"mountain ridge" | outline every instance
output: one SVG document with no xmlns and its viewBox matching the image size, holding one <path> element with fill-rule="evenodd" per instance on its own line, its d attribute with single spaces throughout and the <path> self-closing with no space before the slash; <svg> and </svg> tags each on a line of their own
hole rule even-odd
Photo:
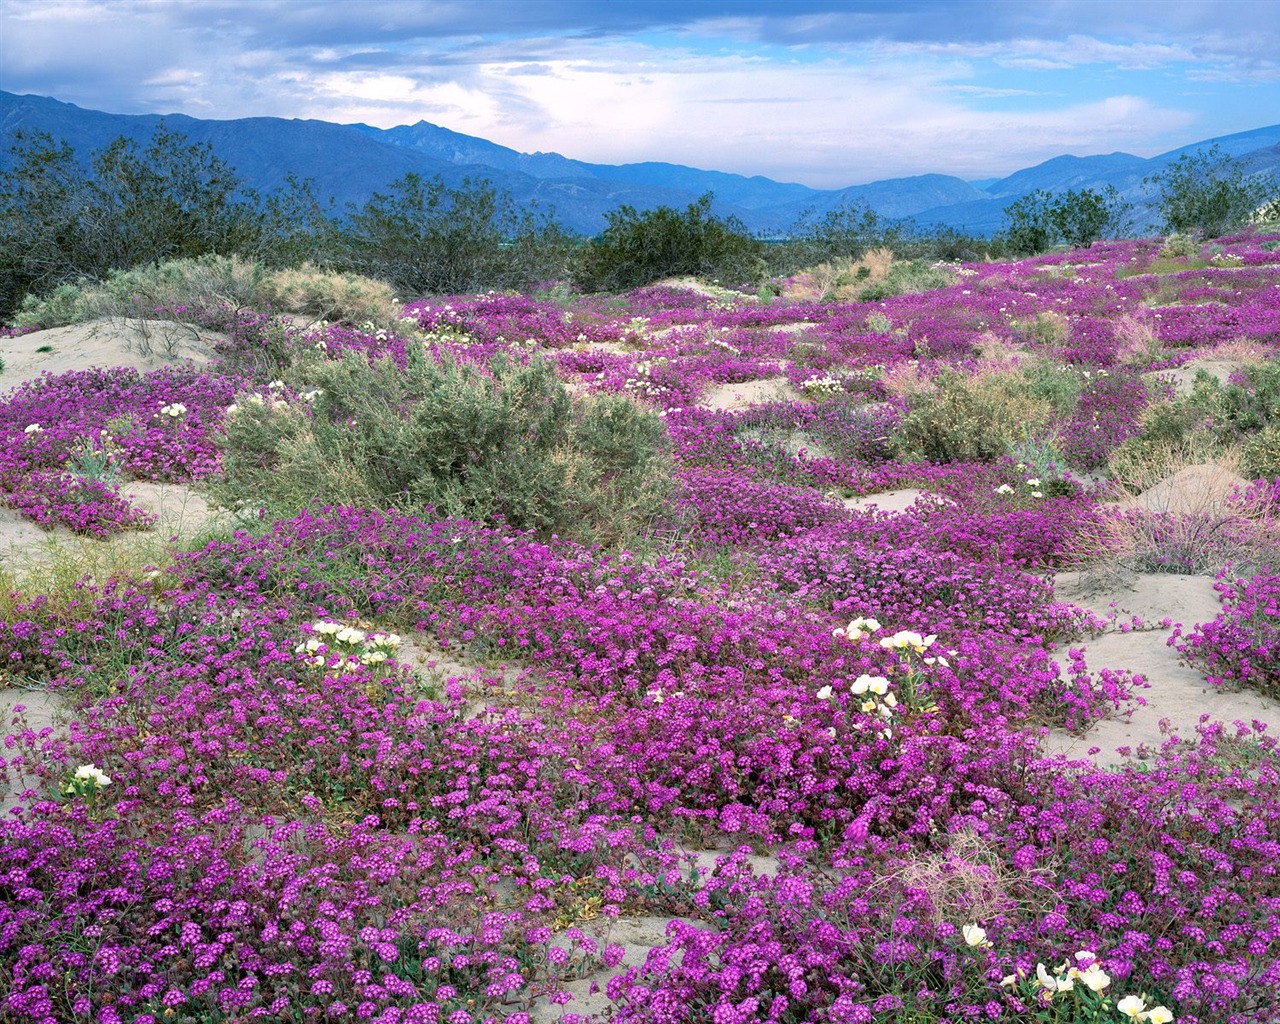
<svg viewBox="0 0 1280 1024">
<path fill-rule="evenodd" d="M 384 129 L 362 124 L 264 117 L 225 120 L 203 119 L 184 114 L 115 114 L 87 109 L 53 98 L 0 92 L 0 169 L 12 165 L 9 150 L 16 130 L 43 131 L 68 142 L 81 158 L 123 134 L 143 145 L 161 122 L 194 143 L 206 143 L 252 188 L 265 195 L 281 187 L 289 175 L 312 180 L 321 198 L 332 197 L 338 209 L 360 205 L 407 173 L 441 177 L 451 187 L 483 177 L 519 204 L 551 207 L 564 227 L 590 235 L 605 227 L 607 214 L 623 205 L 643 210 L 659 205 L 684 206 L 710 190 L 715 196 L 715 213 L 739 218 L 749 230 L 765 235 L 786 233 L 803 215 L 818 217 L 850 205 L 865 205 L 888 220 L 913 218 L 923 227 L 938 225 L 986 236 L 1002 227 L 1006 207 L 1028 192 L 1113 187 L 1134 205 L 1135 228 L 1153 228 L 1153 198 L 1142 182 L 1182 155 L 1204 151 L 1214 145 L 1243 162 L 1250 173 L 1280 178 L 1280 124 L 1193 142 L 1147 159 L 1123 152 L 1081 157 L 1066 153 L 1002 177 L 971 182 L 940 172 L 878 180 L 835 189 L 817 189 L 797 183 L 655 161 L 615 165 L 587 163 L 558 153 L 524 153 L 425 121 Z"/>
</svg>

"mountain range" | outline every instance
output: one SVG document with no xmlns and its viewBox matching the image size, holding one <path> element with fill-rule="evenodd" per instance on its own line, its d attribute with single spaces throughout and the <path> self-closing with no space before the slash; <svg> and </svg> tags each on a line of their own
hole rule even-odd
<svg viewBox="0 0 1280 1024">
<path fill-rule="evenodd" d="M 1134 229 L 1145 232 L 1155 227 L 1152 194 L 1142 182 L 1186 153 L 1193 154 L 1214 146 L 1240 161 L 1248 173 L 1280 179 L 1280 124 L 1194 142 L 1148 159 L 1122 152 L 1084 157 L 1063 155 L 995 180 L 969 181 L 940 172 L 822 190 L 796 184 L 659 162 L 614 165 L 587 163 L 554 153 L 528 154 L 426 122 L 383 129 L 362 124 L 344 125 L 322 121 L 261 117 L 230 120 L 197 119 L 186 115 L 122 115 L 90 110 L 50 98 L 0 92 L 0 171 L 11 165 L 14 132 L 45 132 L 68 143 L 83 158 L 122 135 L 145 145 L 160 122 L 192 143 L 206 143 L 254 190 L 265 195 L 283 186 L 290 175 L 314 181 L 317 195 L 335 200 L 337 210 L 360 204 L 409 172 L 442 179 L 451 187 L 484 178 L 518 202 L 551 210 L 563 226 L 590 235 L 605 227 L 607 212 L 625 205 L 641 210 L 661 205 L 683 207 L 708 191 L 715 194 L 714 212 L 738 217 L 750 230 L 765 236 L 784 234 L 805 213 L 818 217 L 843 207 L 866 205 L 887 220 L 910 219 L 924 228 L 939 225 L 987 236 L 1003 227 L 1005 207 L 1032 191 L 1115 187 L 1133 205 Z"/>
</svg>

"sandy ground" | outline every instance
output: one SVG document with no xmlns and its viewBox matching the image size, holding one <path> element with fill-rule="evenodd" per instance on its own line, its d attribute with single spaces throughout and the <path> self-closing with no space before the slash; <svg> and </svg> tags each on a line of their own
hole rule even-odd
<svg viewBox="0 0 1280 1024">
<path fill-rule="evenodd" d="M 1225 723 L 1259 721 L 1280 725 L 1280 702 L 1249 692 L 1220 691 L 1209 685 L 1200 672 L 1182 663 L 1178 651 L 1167 644 L 1173 629 L 1159 625 L 1165 617 L 1184 625 L 1184 632 L 1217 616 L 1219 605 L 1212 578 L 1145 573 L 1113 578 L 1101 587 L 1080 573 L 1064 573 L 1054 579 L 1057 596 L 1104 618 L 1115 616 L 1111 630 L 1078 646 L 1084 649 L 1087 667 L 1095 674 L 1102 668 L 1125 669 L 1142 675 L 1150 687 L 1134 691 L 1146 701 L 1129 719 L 1111 718 L 1098 723 L 1083 736 L 1071 736 L 1060 730 L 1052 731 L 1045 745 L 1046 753 L 1092 758 L 1097 764 L 1117 764 L 1135 755 L 1141 745 L 1155 752 L 1170 734 L 1193 741 L 1202 716 Z M 1147 626 L 1125 632 L 1119 627 L 1131 623 L 1135 614 Z M 1065 649 L 1056 658 L 1064 667 L 1067 663 Z"/>
<path fill-rule="evenodd" d="M 170 321 L 111 318 L 73 326 L 43 330 L 13 338 L 0 338 L 0 357 L 5 365 L 0 377 L 0 394 L 9 392 L 21 384 L 38 378 L 45 373 L 60 374 L 68 371 L 96 367 L 129 367 L 141 370 L 150 370 L 166 364 L 189 361 L 201 364 L 210 360 L 215 343 L 227 339 L 225 335 Z"/>
<path fill-rule="evenodd" d="M 1227 382 L 1232 373 L 1244 366 L 1242 361 L 1226 359 L 1202 359 L 1192 361 L 1184 366 L 1143 374 L 1146 378 L 1172 379 L 1178 394 L 1187 395 L 1192 394 L 1193 384 L 1198 370 L 1203 370 L 1223 383 Z"/>
<path fill-rule="evenodd" d="M 852 510 L 872 510 L 882 512 L 899 513 L 910 509 L 920 497 L 929 492 L 913 488 L 904 488 L 844 499 L 843 503 L 846 508 Z"/>
<path fill-rule="evenodd" d="M 745 409 L 755 405 L 799 400 L 800 396 L 784 375 L 773 378 L 721 385 L 709 390 L 700 397 L 697 403 L 698 407 L 712 410 L 729 411 Z"/>
<path fill-rule="evenodd" d="M 1134 496 L 1112 503 L 1121 510 L 1138 509 L 1158 513 L 1170 513 L 1182 515 L 1219 514 L 1226 510 L 1230 495 L 1247 487 L 1250 482 L 1229 468 L 1213 463 L 1188 466 L 1161 480 Z"/>
</svg>

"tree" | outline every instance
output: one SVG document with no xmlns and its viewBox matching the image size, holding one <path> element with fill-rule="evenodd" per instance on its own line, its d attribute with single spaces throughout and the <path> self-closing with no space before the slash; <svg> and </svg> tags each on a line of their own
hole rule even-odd
<svg viewBox="0 0 1280 1024">
<path fill-rule="evenodd" d="M 190 144 L 184 135 L 169 131 L 161 121 L 144 151 L 128 138 L 119 137 L 94 157 L 88 227 L 103 270 L 132 267 L 144 263 L 217 253 L 228 254 L 254 244 L 261 229 L 256 195 L 246 189 L 234 169 L 215 155 L 208 144 Z"/>
<path fill-rule="evenodd" d="M 17 132 L 10 150 L 13 160 L 12 168 L 0 173 L 0 315 L 8 315 L 28 291 L 43 291 L 91 272 L 83 236 L 82 211 L 88 200 L 84 172 L 66 141 L 55 141 L 50 134 Z"/>
<path fill-rule="evenodd" d="M 464 179 L 458 188 L 449 188 L 439 176 L 428 179 L 411 172 L 390 185 L 388 194 L 376 193 L 363 207 L 350 213 L 345 234 L 350 247 L 346 258 L 351 270 L 389 281 L 401 294 L 410 295 L 478 290 L 493 284 L 499 274 L 504 237 L 517 226 L 510 197 L 498 193 L 487 180 Z"/>
<path fill-rule="evenodd" d="M 1051 194 L 1043 190 L 1035 190 L 1019 199 L 1004 210 L 1006 225 L 1001 237 L 1007 250 L 1014 255 L 1030 255 L 1047 251 L 1056 243 L 1057 231 L 1054 221 Z"/>
<path fill-rule="evenodd" d="M 1247 175 L 1241 163 L 1227 155 L 1215 144 L 1210 150 L 1193 154 L 1185 153 L 1160 173 L 1144 179 L 1144 183 L 1159 188 L 1158 205 L 1163 215 L 1165 228 L 1171 233 L 1194 234 L 1208 238 L 1219 237 L 1244 225 L 1269 193 L 1267 183 Z"/>
<path fill-rule="evenodd" d="M 1114 186 L 1108 185 L 1101 193 L 1091 189 L 1071 190 L 1056 197 L 1051 209 L 1051 219 L 1062 243 L 1075 247 L 1085 247 L 1100 239 L 1120 237 L 1128 230 L 1130 204 L 1122 199 Z"/>
<path fill-rule="evenodd" d="M 1005 209 L 1006 227 L 999 237 L 1007 251 L 1016 255 L 1030 255 L 1046 251 L 1056 245 L 1086 246 L 1103 237 L 1116 237 L 1127 228 L 1129 204 L 1123 201 L 1112 185 L 1100 192 L 1091 189 L 1069 190 L 1064 193 L 1052 194 L 1044 190 L 1037 190 L 1027 194 Z"/>
<path fill-rule="evenodd" d="M 576 274 L 588 288 L 615 290 L 637 287 L 669 276 L 690 275 L 739 283 L 759 280 L 765 272 L 761 243 L 748 234 L 744 225 L 735 218 L 720 218 L 711 213 L 713 193 L 706 193 L 682 212 L 666 205 L 639 213 L 629 205 L 605 214 L 609 225 L 585 250 Z"/>
<path fill-rule="evenodd" d="M 239 252 L 254 246 L 262 229 L 255 194 L 245 189 L 233 169 L 214 155 L 209 145 L 189 144 L 183 135 L 168 131 L 161 122 L 144 150 L 127 138 L 119 137 L 82 164 L 65 141 L 56 141 L 46 133 L 16 133 L 11 168 L 0 173 L 0 315 L 11 313 L 26 292 L 43 292 L 63 282 L 104 278 L 109 272 L 167 259 Z"/>
</svg>

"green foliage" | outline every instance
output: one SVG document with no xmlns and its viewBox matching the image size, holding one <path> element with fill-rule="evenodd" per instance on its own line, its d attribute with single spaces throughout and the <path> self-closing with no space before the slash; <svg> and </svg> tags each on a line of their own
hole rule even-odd
<svg viewBox="0 0 1280 1024">
<path fill-rule="evenodd" d="M 640 213 L 628 205 L 607 213 L 608 227 L 582 251 L 574 276 L 592 290 L 624 290 L 673 276 L 690 275 L 737 284 L 758 282 L 765 274 L 762 244 L 748 235 L 744 226 L 734 218 L 719 218 L 711 213 L 713 197 L 709 192 L 682 211 L 664 206 Z"/>
<path fill-rule="evenodd" d="M 439 514 L 484 520 L 500 517 L 513 526 L 611 544 L 639 533 L 660 513 L 670 484 L 668 441 L 662 420 L 618 395 L 574 403 L 545 360 L 523 364 L 498 356 L 487 369 L 446 359 L 440 362 L 415 350 L 404 370 L 388 359 L 371 364 L 360 355 L 300 365 L 285 380 L 321 390 L 313 405 L 242 400 L 221 435 L 225 478 L 213 488 L 216 499 L 230 506 L 251 505 L 288 513 L 313 502 L 371 507 L 434 508 Z"/>
<path fill-rule="evenodd" d="M 989 462 L 1016 450 L 1030 432 L 1037 432 L 1049 420 L 1050 406 L 1046 400 L 1031 395 L 1025 381 L 1016 375 L 996 374 L 970 378 L 956 371 L 949 371 L 938 378 L 936 394 L 923 393 L 913 396 L 899 430 L 899 446 L 908 456 L 938 463 L 967 462 Z"/>
<path fill-rule="evenodd" d="M 779 273 L 817 264 L 858 258 L 869 250 L 886 245 L 886 234 L 891 231 L 869 207 L 854 204 L 829 211 L 818 219 L 812 211 L 804 211 L 790 231 L 786 243 L 768 254 L 771 265 L 777 264 Z"/>
<path fill-rule="evenodd" d="M 402 309 L 388 283 L 356 274 L 324 269 L 305 263 L 297 267 L 281 269 L 263 274 L 253 304 L 257 307 L 267 306 L 277 311 L 308 316 L 315 319 L 357 325 L 372 324 L 378 327 L 390 327 L 395 323 Z"/>
<path fill-rule="evenodd" d="M 0 173 L 0 316 L 16 308 L 25 293 L 42 293 L 64 283 L 103 278 L 111 271 L 163 260 L 237 251 L 256 244 L 261 226 L 255 197 L 244 189 L 238 176 L 205 145 L 191 144 L 161 123 L 144 149 L 122 136 L 90 156 L 86 167 L 67 145 L 43 133 L 16 133 L 10 168 Z"/>
<path fill-rule="evenodd" d="M 1047 402 L 1058 417 L 1062 418 L 1074 411 L 1084 384 L 1084 379 L 1079 372 L 1072 367 L 1048 360 L 1036 360 L 1024 366 L 1021 371 L 1026 383 L 1027 393 L 1033 398 Z M 1041 318 L 1037 317 L 1036 325 L 1041 324 Z"/>
<path fill-rule="evenodd" d="M 1216 146 L 1206 152 L 1182 155 L 1162 172 L 1146 179 L 1143 183 L 1158 188 L 1158 203 L 1168 231 L 1186 234 L 1193 232 L 1202 237 L 1219 237 L 1247 223 L 1269 191 L 1267 183 L 1247 176 L 1243 166 Z"/>
<path fill-rule="evenodd" d="M 1022 197 L 1004 210 L 1007 225 L 1001 236 L 1003 247 L 1013 255 L 1029 255 L 1044 252 L 1059 244 L 1077 247 L 1087 246 L 1104 237 L 1115 237 L 1123 233 L 1128 225 L 1128 204 L 1123 201 L 1114 187 L 1109 186 L 1101 192 L 1090 189 L 1072 190 L 1055 195 L 1043 190 L 1036 190 Z"/>
<path fill-rule="evenodd" d="M 1001 236 L 1006 250 L 1015 255 L 1028 255 L 1048 251 L 1057 241 L 1052 215 L 1052 195 L 1046 191 L 1036 190 L 1020 198 L 1003 211 L 1007 224 Z"/>
<path fill-rule="evenodd" d="M 1193 383 L 1191 403 L 1207 417 L 1211 418 L 1221 439 L 1229 441 L 1276 424 L 1280 424 L 1280 363 L 1271 361 L 1245 367 L 1242 371 L 1243 383 L 1223 383 L 1204 371 L 1198 371 Z"/>
<path fill-rule="evenodd" d="M 346 264 L 366 275 L 387 280 L 405 296 L 478 290 L 491 283 L 503 236 L 502 225 L 511 212 L 488 182 L 465 181 L 460 188 L 450 189 L 438 176 L 430 180 L 411 172 L 392 184 L 387 194 L 376 193 L 360 210 L 350 213 Z"/>
<path fill-rule="evenodd" d="M 340 252 L 330 261 L 343 268 L 389 282 L 401 296 L 479 291 L 494 287 L 522 287 L 564 276 L 576 242 L 546 214 L 535 211 L 518 212 L 508 193 L 496 191 L 488 181 L 465 179 L 459 187 L 449 188 L 439 176 L 429 179 L 411 172 L 391 185 L 387 194 L 375 194 L 361 209 L 351 210 L 337 240 Z"/>
<path fill-rule="evenodd" d="M 1199 243 L 1191 235 L 1175 233 L 1168 236 L 1163 242 L 1159 250 L 1159 256 L 1173 258 L 1189 258 L 1197 255 L 1199 251 Z"/>
<path fill-rule="evenodd" d="M 946 269 L 934 265 L 924 259 L 893 262 L 884 279 L 867 284 L 858 291 L 858 299 L 865 302 L 876 301 L 900 295 L 919 293 L 949 286 L 956 280 Z"/>
<path fill-rule="evenodd" d="M 1241 466 L 1245 476 L 1251 479 L 1263 478 L 1274 479 L 1280 478 L 1280 423 L 1266 428 L 1246 440 L 1243 447 Z"/>
<path fill-rule="evenodd" d="M 202 319 L 208 312 L 238 309 L 270 309 L 338 322 L 392 326 L 401 310 L 388 284 L 348 273 L 322 270 L 310 265 L 270 271 L 264 264 L 239 258 L 209 254 L 199 257 L 145 264 L 129 270 L 110 271 L 101 283 L 61 284 L 42 297 L 28 295 L 13 318 L 15 326 L 38 329 L 82 322 L 104 317 Z"/>
</svg>

